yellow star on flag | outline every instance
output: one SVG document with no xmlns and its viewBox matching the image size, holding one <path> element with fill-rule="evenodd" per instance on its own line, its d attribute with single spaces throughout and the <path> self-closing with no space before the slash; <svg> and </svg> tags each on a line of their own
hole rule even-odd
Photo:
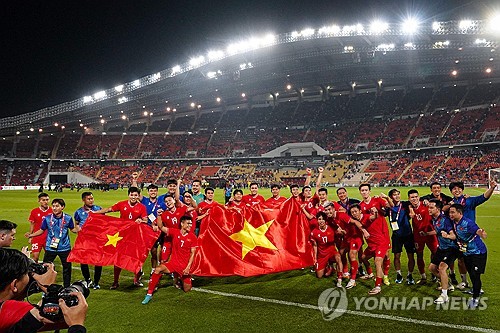
<svg viewBox="0 0 500 333">
<path fill-rule="evenodd" d="M 119 232 L 115 233 L 117 234 L 111 235 L 106 235 L 108 239 L 107 244 L 106 242 L 105 246 L 112 245 L 115 247 L 117 246 L 117 242 L 124 238 L 119 236 Z"/>
<path fill-rule="evenodd" d="M 257 228 L 254 228 L 249 222 L 245 220 L 244 223 L 244 228 L 240 231 L 231 235 L 230 234 L 230 238 L 237 242 L 242 242 L 242 260 L 251 251 L 257 246 L 270 249 L 277 250 L 277 248 L 270 241 L 265 235 L 270 226 L 274 221 L 274 219 L 264 224 Z"/>
</svg>

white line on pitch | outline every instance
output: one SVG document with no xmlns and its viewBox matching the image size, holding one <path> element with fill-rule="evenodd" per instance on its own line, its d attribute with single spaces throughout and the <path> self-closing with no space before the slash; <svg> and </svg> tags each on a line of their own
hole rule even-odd
<svg viewBox="0 0 500 333">
<path fill-rule="evenodd" d="M 360 311 L 349 310 L 345 310 L 345 313 L 358 316 L 389 320 L 422 325 L 455 329 L 487 333 L 499 333 L 500 331 L 486 328 L 463 325 L 459 325 L 448 323 L 430 321 L 398 316 L 387 315 L 378 313 L 372 313 Z M 291 306 L 315 310 L 319 310 L 318 306 L 308 304 L 298 303 L 274 299 L 230 293 L 211 290 L 195 287 L 193 287 L 193 290 L 200 292 L 222 296 L 231 297 L 256 301 Z"/>
</svg>

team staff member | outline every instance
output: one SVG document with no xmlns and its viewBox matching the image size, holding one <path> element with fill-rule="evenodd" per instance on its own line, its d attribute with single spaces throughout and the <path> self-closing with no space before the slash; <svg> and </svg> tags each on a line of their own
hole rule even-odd
<svg viewBox="0 0 500 333">
<path fill-rule="evenodd" d="M 137 223 L 148 223 L 146 206 L 145 206 L 139 202 L 140 194 L 139 188 L 135 187 L 130 187 L 128 190 L 128 200 L 120 201 L 113 205 L 113 206 L 96 211 L 93 213 L 100 214 L 105 214 L 111 212 L 120 212 L 120 218 L 126 220 L 133 221 Z M 122 269 L 120 267 L 114 266 L 114 281 L 110 289 L 113 290 L 119 288 L 119 277 Z M 135 276 L 134 281 L 134 286 L 144 286 L 140 280 L 143 273 L 141 269 Z"/>
<path fill-rule="evenodd" d="M 90 212 L 94 212 L 103 208 L 99 206 L 94 204 L 94 198 L 92 192 L 83 192 L 81 196 L 84 205 L 74 212 L 74 218 L 77 223 L 82 229 L 88 217 Z M 81 268 L 82 274 L 89 288 L 92 287 L 96 290 L 100 289 L 99 283 L 102 272 L 102 266 L 95 266 L 94 271 L 94 281 L 91 280 L 90 275 L 89 266 L 86 264 L 81 264 Z"/>
<path fill-rule="evenodd" d="M 50 200 L 48 194 L 44 193 L 40 193 L 38 196 L 38 200 L 39 206 L 31 211 L 28 219 L 30 223 L 30 234 L 40 229 L 44 217 L 52 213 L 52 209 L 49 205 Z M 44 233 L 37 237 L 28 240 L 31 245 L 31 251 L 32 257 L 35 262 L 38 262 L 41 251 L 44 249 L 46 241 L 46 233 Z"/>
<path fill-rule="evenodd" d="M 179 278 L 184 292 L 189 292 L 192 287 L 192 281 L 190 271 L 198 245 L 196 236 L 190 231 L 192 227 L 192 221 L 190 216 L 183 216 L 180 221 L 181 229 L 173 228 L 161 227 L 161 230 L 168 236 L 172 236 L 172 255 L 168 263 L 160 264 L 152 275 L 150 280 L 147 293 L 141 304 L 147 304 L 151 301 L 153 293 L 163 273 L 169 274 L 174 273 L 174 285 L 176 285 Z M 158 221 L 161 225 L 161 214 L 158 218 Z"/>
<path fill-rule="evenodd" d="M 415 243 L 413 233 L 410 222 L 409 211 L 409 202 L 405 201 L 401 201 L 401 196 L 400 191 L 396 189 L 391 189 L 386 198 L 390 205 L 389 220 L 392 230 L 391 242 L 392 244 L 392 252 L 394 255 L 394 266 L 397 274 L 395 282 L 399 284 L 403 282 L 403 276 L 401 272 L 401 255 L 404 246 L 408 259 L 408 272 L 406 280 L 407 284 L 411 285 L 415 284 L 412 273 L 415 267 Z"/>
<path fill-rule="evenodd" d="M 47 231 L 47 237 L 45 246 L 46 252 L 44 256 L 44 263 L 53 262 L 56 257 L 59 256 L 63 267 L 63 281 L 64 287 L 68 287 L 71 283 L 72 265 L 67 259 L 71 250 L 71 244 L 68 229 L 75 233 L 80 232 L 80 227 L 74 224 L 73 218 L 70 215 L 62 213 L 65 207 L 65 201 L 62 199 L 54 199 L 52 202 L 52 214 L 47 215 L 42 222 L 41 228 L 33 233 L 25 233 L 26 238 L 31 238 L 42 235 L 46 229 Z"/>
<path fill-rule="evenodd" d="M 487 236 L 486 231 L 478 226 L 475 222 L 464 216 L 464 207 L 459 204 L 452 204 L 449 210 L 450 219 L 454 222 L 454 234 L 443 235 L 445 238 L 456 239 L 459 250 L 463 253 L 465 265 L 469 274 L 472 284 L 472 298 L 468 303 L 469 308 L 474 309 L 478 307 L 480 294 L 482 285 L 481 278 L 481 274 L 484 274 L 487 260 L 487 248 L 483 241 Z"/>
</svg>

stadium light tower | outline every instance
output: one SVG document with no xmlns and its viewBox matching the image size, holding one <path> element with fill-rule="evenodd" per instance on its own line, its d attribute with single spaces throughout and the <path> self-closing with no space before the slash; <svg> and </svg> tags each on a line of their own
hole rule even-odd
<svg viewBox="0 0 500 333">
<path fill-rule="evenodd" d="M 407 19 L 402 23 L 402 29 L 403 33 L 408 34 L 414 34 L 418 32 L 419 26 L 419 21 L 414 18 L 411 17 Z"/>
<path fill-rule="evenodd" d="M 372 22 L 370 26 L 370 33 L 377 34 L 379 34 L 384 32 L 389 29 L 389 24 L 386 22 L 378 20 L 376 20 Z"/>
<path fill-rule="evenodd" d="M 498 34 L 500 34 L 500 13 L 495 13 L 489 18 L 488 23 L 488 27 L 491 32 Z"/>
</svg>

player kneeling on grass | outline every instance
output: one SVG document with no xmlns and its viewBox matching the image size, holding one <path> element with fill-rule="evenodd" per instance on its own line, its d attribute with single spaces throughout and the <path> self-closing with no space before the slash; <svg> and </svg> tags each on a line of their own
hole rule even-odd
<svg viewBox="0 0 500 333">
<path fill-rule="evenodd" d="M 310 238 L 313 246 L 315 262 L 315 269 L 317 278 L 327 277 L 331 275 L 333 270 L 333 262 L 340 263 L 340 267 L 338 270 L 339 274 L 339 284 L 342 280 L 342 274 L 340 254 L 338 252 L 335 246 L 335 231 L 327 223 L 327 214 L 323 212 L 318 212 L 316 216 L 318 225 L 311 233 L 311 237 Z"/>
<path fill-rule="evenodd" d="M 174 285 L 177 286 L 178 281 L 185 292 L 191 291 L 192 283 L 190 272 L 191 267 L 197 248 L 197 239 L 195 235 L 190 232 L 192 225 L 192 221 L 190 216 L 182 216 L 180 220 L 181 229 L 169 228 L 162 226 L 161 229 L 166 235 L 172 237 L 172 253 L 169 261 L 156 267 L 150 279 L 147 294 L 141 304 L 148 304 L 152 298 L 153 293 L 163 273 L 174 273 Z M 161 218 L 161 214 L 158 217 L 158 225 L 162 225 Z"/>
</svg>

